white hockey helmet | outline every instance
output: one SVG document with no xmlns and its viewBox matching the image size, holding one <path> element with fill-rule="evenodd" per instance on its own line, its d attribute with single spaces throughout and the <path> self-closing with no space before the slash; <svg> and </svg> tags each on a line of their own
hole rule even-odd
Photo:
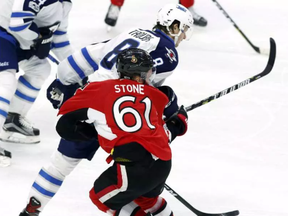
<svg viewBox="0 0 288 216">
<path fill-rule="evenodd" d="M 182 5 L 178 4 L 166 4 L 165 6 L 158 11 L 157 18 L 157 22 L 161 25 L 166 27 L 168 32 L 173 36 L 177 37 L 183 32 L 185 32 L 186 36 L 186 40 L 188 40 L 191 38 L 193 27 L 193 17 L 191 13 L 187 8 Z M 180 30 L 178 34 L 172 34 L 169 28 L 171 24 L 176 20 L 180 22 L 179 28 Z"/>
</svg>

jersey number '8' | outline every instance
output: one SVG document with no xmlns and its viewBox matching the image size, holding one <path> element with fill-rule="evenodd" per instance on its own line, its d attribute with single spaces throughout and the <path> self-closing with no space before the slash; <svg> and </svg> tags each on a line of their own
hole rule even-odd
<svg viewBox="0 0 288 216">
<path fill-rule="evenodd" d="M 125 49 L 130 48 L 136 48 L 139 46 L 139 42 L 130 38 L 125 40 L 118 45 L 111 51 L 103 57 L 102 61 L 100 62 L 101 66 L 105 68 L 106 69 L 111 70 L 115 63 L 116 63 L 117 55 L 122 51 Z"/>
<path fill-rule="evenodd" d="M 130 106 L 127 106 L 121 109 L 120 108 L 123 103 L 127 102 L 131 102 L 135 103 L 136 99 L 136 97 L 132 96 L 122 96 L 116 100 L 113 106 L 113 115 L 116 123 L 119 128 L 124 131 L 127 132 L 133 133 L 138 131 L 142 128 L 143 124 L 142 117 L 141 119 L 141 114 L 134 108 Z M 139 102 L 145 104 L 145 109 L 143 115 L 147 125 L 151 130 L 155 129 L 155 126 L 151 124 L 150 118 L 151 108 L 151 101 L 147 96 Z M 131 126 L 128 126 L 124 121 L 124 115 L 126 115 L 127 114 L 132 114 L 135 120 L 135 124 Z"/>
</svg>

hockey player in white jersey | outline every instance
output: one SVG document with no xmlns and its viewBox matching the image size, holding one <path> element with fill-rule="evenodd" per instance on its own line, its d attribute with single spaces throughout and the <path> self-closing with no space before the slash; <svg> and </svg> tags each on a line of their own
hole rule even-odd
<svg viewBox="0 0 288 216">
<path fill-rule="evenodd" d="M 172 89 L 167 86 L 161 86 L 165 79 L 172 74 L 178 64 L 178 54 L 175 47 L 179 45 L 183 39 L 188 39 L 191 37 L 193 22 L 193 18 L 189 10 L 182 6 L 177 4 L 168 4 L 159 11 L 157 17 L 157 22 L 152 31 L 140 29 L 131 29 L 108 41 L 87 46 L 76 52 L 60 63 L 58 67 L 57 79 L 50 85 L 47 91 L 47 96 L 54 108 L 59 108 L 63 102 L 70 98 L 83 80 L 94 72 L 97 81 L 118 78 L 117 72 L 115 66 L 117 55 L 124 49 L 133 47 L 143 49 L 149 52 L 153 59 L 156 67 L 156 76 L 153 84 L 166 94 L 170 100 L 164 112 L 167 119 L 178 111 L 177 98 Z M 50 163 L 41 169 L 30 191 L 26 208 L 20 214 L 20 216 L 36 216 L 40 214 L 48 203 L 58 191 L 67 175 L 69 175 L 82 159 L 92 159 L 99 146 L 97 138 L 93 138 L 85 142 L 73 142 L 61 139 L 57 151 L 52 155 Z M 134 211 L 133 215 L 146 215 L 146 213 L 134 203 L 117 210 L 119 215 L 128 216 Z M 163 209 L 154 215 L 161 216 L 169 216 L 171 213 L 166 205 L 165 200 L 159 200 L 156 206 L 146 206 L 148 208 Z"/>
<path fill-rule="evenodd" d="M 13 6 L 14 0 L 1 0 L 0 3 L 0 37 L 2 36 L 2 37 L 6 35 L 6 29 L 8 29 L 9 24 Z M 0 147 L 0 166 L 5 167 L 10 165 L 12 156 L 10 152 Z M 6 115 L 6 114 L 5 110 L 1 107 L 7 107 L 9 103 L 8 102 L 10 101 L 8 101 L 0 95 L 0 121 L 1 123 L 1 118 L 4 119 Z M 1 37 L 0 40 L 0 65 L 8 64 L 6 63 L 1 61 L 1 58 L 5 51 L 2 46 L 2 42 Z M 0 89 L 2 88 L 1 86 L 3 81 L 0 80 Z M 1 131 L 1 126 L 0 128 L 0 133 Z"/>
<path fill-rule="evenodd" d="M 57 57 L 62 60 L 71 54 L 72 50 L 67 35 L 67 24 L 68 14 L 71 8 L 71 4 L 70 0 L 15 0 L 9 25 L 2 26 L 0 29 L 0 98 L 0 128 L 4 127 L 0 135 L 2 141 L 18 142 L 23 143 L 35 143 L 40 142 L 40 130 L 34 127 L 24 118 L 36 99 L 42 85 L 50 73 L 51 68 L 50 64 L 46 58 L 51 49 Z M 24 71 L 24 75 L 20 76 L 17 82 L 15 76 L 16 72 L 19 70 L 19 66 Z M 6 17 L 0 16 L 0 22 L 7 19 L 7 14 Z M 6 12 L 6 7 L 2 9 Z"/>
</svg>

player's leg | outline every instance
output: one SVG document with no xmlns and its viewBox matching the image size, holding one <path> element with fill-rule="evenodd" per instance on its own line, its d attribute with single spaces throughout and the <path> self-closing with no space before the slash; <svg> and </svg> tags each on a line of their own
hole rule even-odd
<svg viewBox="0 0 288 216">
<path fill-rule="evenodd" d="M 111 0 L 111 3 L 109 7 L 104 21 L 109 26 L 114 27 L 116 24 L 119 16 L 120 10 L 124 3 L 124 0 Z"/>
<path fill-rule="evenodd" d="M 46 206 L 49 202 L 59 190 L 65 179 L 74 169 L 79 163 L 82 159 L 86 159 L 91 160 L 99 147 L 99 143 L 96 139 L 88 142 L 75 143 L 71 142 L 61 139 L 59 145 L 58 150 L 54 152 L 51 158 L 50 163 L 43 167 L 40 171 L 33 184 L 29 193 L 27 205 L 25 209 L 20 213 L 20 216 L 29 216 L 33 215 L 37 216 Z"/>
<path fill-rule="evenodd" d="M 128 204 L 124 206 L 119 210 L 116 211 L 115 215 L 122 216 L 145 216 L 149 215 L 160 216 L 173 216 L 173 213 L 169 206 L 164 198 L 155 195 L 155 197 L 143 197 L 143 196 L 136 199 Z M 163 186 L 158 193 L 159 195 L 163 189 Z M 151 213 L 152 214 L 147 214 L 147 213 Z"/>
<path fill-rule="evenodd" d="M 158 216 L 169 216 L 173 213 L 170 210 L 170 214 L 158 214 L 156 210 L 162 206 L 162 199 L 158 202 L 158 195 L 162 192 L 164 183 L 169 174 L 171 166 L 171 161 L 154 160 L 149 152 L 148 152 L 139 144 L 131 143 L 114 148 L 113 156 L 115 163 L 103 173 L 100 176 L 95 182 L 93 187 L 90 192 L 90 198 L 95 205 L 101 210 L 107 213 L 115 213 L 127 216 L 131 213 L 132 216 L 135 213 L 140 216 L 145 215 L 143 209 L 147 211 L 146 213 L 153 211 Z M 152 192 L 156 187 L 158 193 L 153 194 L 154 197 L 146 197 L 146 202 L 139 198 L 143 195 L 152 195 Z M 137 202 L 141 204 L 141 209 L 130 203 L 134 200 L 138 199 L 140 200 Z"/>
<path fill-rule="evenodd" d="M 40 132 L 39 129 L 33 127 L 29 121 L 25 117 L 27 113 L 30 109 L 34 103 L 42 86 L 46 79 L 50 75 L 51 68 L 50 64 L 47 59 L 40 59 L 35 56 L 33 56 L 27 60 L 21 61 L 19 65 L 24 70 L 25 74 L 19 77 L 16 91 L 11 102 L 8 115 L 1 134 L 1 139 L 5 141 L 25 143 L 37 143 L 41 141 L 39 136 Z"/>
<path fill-rule="evenodd" d="M 201 27 L 205 27 L 207 24 L 207 20 L 202 16 L 201 16 L 195 12 L 194 7 L 193 9 L 194 4 L 194 0 L 179 0 L 180 5 L 181 4 L 190 10 L 193 16 L 194 21 L 194 25 L 201 26 Z"/>
<path fill-rule="evenodd" d="M 164 187 L 165 182 L 164 182 L 160 184 L 155 188 L 151 191 L 138 198 L 135 200 L 134 201 L 140 208 L 146 212 L 148 212 L 152 213 L 153 216 L 173 216 L 173 212 L 164 198 L 159 196 L 162 192 Z"/>
<path fill-rule="evenodd" d="M 0 26 L 0 132 L 8 114 L 9 106 L 16 89 L 16 80 L 15 75 L 18 70 L 18 63 L 16 51 L 16 40 L 3 29 Z M 0 153 L 0 166 L 6 166 L 10 165 L 11 153 L 1 148 Z"/>
</svg>

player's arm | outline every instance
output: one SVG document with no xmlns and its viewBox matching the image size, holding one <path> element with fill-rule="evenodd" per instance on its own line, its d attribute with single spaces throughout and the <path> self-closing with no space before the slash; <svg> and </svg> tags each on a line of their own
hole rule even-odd
<svg viewBox="0 0 288 216">
<path fill-rule="evenodd" d="M 53 35 L 52 46 L 52 51 L 61 62 L 63 60 L 73 53 L 73 49 L 70 43 L 67 32 L 68 26 L 68 18 L 72 7 L 72 3 L 71 0 L 64 0 L 62 1 L 63 13 L 63 17 L 60 24 L 58 28 L 54 33 Z"/>
<path fill-rule="evenodd" d="M 177 136 L 181 136 L 185 134 L 187 130 L 188 126 L 188 116 L 186 111 L 183 105 L 179 107 L 177 102 L 177 97 L 173 90 L 173 89 L 168 86 L 162 86 L 157 88 L 161 91 L 168 97 L 169 101 L 164 110 L 164 113 L 166 124 L 169 130 L 171 135 L 171 140 L 169 141 L 173 141 Z"/>
<path fill-rule="evenodd" d="M 67 101 L 62 106 L 59 111 L 59 115 L 62 115 L 58 121 L 56 129 L 60 136 L 65 139 L 71 141 L 83 141 L 98 137 L 97 136 L 97 133 L 93 125 L 87 123 L 84 121 L 89 120 L 89 122 L 93 122 L 89 116 L 88 112 L 95 102 L 97 101 L 95 97 L 100 94 L 99 87 L 97 83 L 90 83 L 83 89 L 78 89 L 73 97 L 72 97 Z"/>
<path fill-rule="evenodd" d="M 83 108 L 73 111 L 69 112 L 61 116 L 57 123 L 56 128 L 56 130 L 61 137 L 69 141 L 72 141 L 77 142 L 90 140 L 94 138 L 97 138 L 97 133 L 94 126 L 83 121 L 88 120 L 87 111 L 88 113 L 88 108 Z"/>
<path fill-rule="evenodd" d="M 31 1 L 32 2 L 31 4 L 27 4 L 27 2 L 23 0 L 15 0 L 13 8 L 13 13 L 12 11 L 10 22 L 9 29 L 14 36 L 22 38 L 26 40 L 32 41 L 38 38 L 39 34 L 39 30 L 37 25 L 33 22 L 39 11 L 35 10 L 36 6 L 37 7 L 36 3 Z"/>
<path fill-rule="evenodd" d="M 103 49 L 105 45 L 105 43 L 97 43 L 99 44 L 91 45 L 87 46 L 75 52 L 67 58 L 65 60 L 61 61 L 58 67 L 57 76 L 60 82 L 64 85 L 68 85 L 72 84 L 79 83 L 86 77 L 92 74 L 99 69 L 100 62 L 102 58 L 101 54 Z"/>
<path fill-rule="evenodd" d="M 102 50 L 106 43 L 98 43 L 100 44 L 90 45 L 85 47 L 80 50 L 75 52 L 67 58 L 61 62 L 58 66 L 57 77 L 50 85 L 47 90 L 47 95 L 46 93 L 47 98 L 52 104 L 55 109 L 59 108 L 62 104 L 64 102 L 71 97 L 78 88 L 86 84 L 87 80 L 87 77 L 93 73 L 98 70 L 100 62 Z"/>
<path fill-rule="evenodd" d="M 162 85 L 166 79 L 166 78 L 170 76 L 176 68 L 178 64 L 178 54 L 175 48 L 170 48 L 170 49 L 165 46 L 163 48 L 163 44 L 160 43 L 157 48 L 157 49 L 151 52 L 150 54 L 152 57 L 157 70 L 156 71 L 156 75 L 153 81 L 153 86 L 158 87 Z"/>
<path fill-rule="evenodd" d="M 188 126 L 188 115 L 183 105 L 182 105 L 173 116 L 172 116 L 167 120 L 166 124 L 171 134 L 171 141 L 173 141 L 177 136 L 181 136 L 185 134 L 187 130 Z"/>
</svg>

